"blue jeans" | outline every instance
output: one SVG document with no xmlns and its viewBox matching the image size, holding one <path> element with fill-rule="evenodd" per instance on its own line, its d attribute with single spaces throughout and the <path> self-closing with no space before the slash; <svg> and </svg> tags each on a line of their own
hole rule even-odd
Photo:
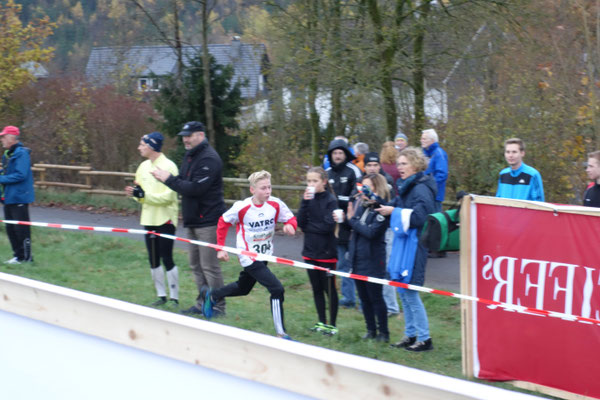
<svg viewBox="0 0 600 400">
<path fill-rule="evenodd" d="M 435 212 L 441 212 L 442 210 L 442 201 L 437 201 L 436 199 L 435 204 Z"/>
<path fill-rule="evenodd" d="M 399 289 L 398 291 L 403 306 L 405 323 L 405 335 L 408 337 L 415 337 L 416 335 L 418 341 L 424 341 L 430 338 L 427 314 L 418 292 L 413 290 Z"/>
<path fill-rule="evenodd" d="M 355 289 L 355 284 L 353 279 L 347 278 L 341 278 L 341 290 L 342 298 L 340 301 L 340 305 L 349 305 L 354 306 L 356 302 Z M 350 272 L 351 268 L 351 264 L 347 258 L 348 250 L 348 244 L 342 244 L 344 245 L 337 244 L 337 270 L 343 272 Z"/>
<path fill-rule="evenodd" d="M 385 285 L 383 288 L 383 297 L 387 308 L 387 312 L 393 314 L 398 314 L 400 310 L 399 311 L 399 307 L 396 296 L 396 291 L 394 287 Z M 386 252 L 386 266 L 389 261 L 389 259 L 391 252 L 393 240 L 393 233 L 390 227 L 385 232 Z M 390 279 L 390 275 L 386 273 L 386 279 Z"/>
</svg>

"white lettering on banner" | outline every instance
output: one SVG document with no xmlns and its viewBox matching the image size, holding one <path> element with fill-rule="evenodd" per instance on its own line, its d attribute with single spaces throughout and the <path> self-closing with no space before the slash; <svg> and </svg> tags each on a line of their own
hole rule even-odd
<svg viewBox="0 0 600 400">
<path fill-rule="evenodd" d="M 549 277 L 553 274 L 554 269 L 558 267 L 567 267 L 567 279 L 566 286 L 562 287 L 559 285 L 557 276 L 554 280 L 554 288 L 553 299 L 556 300 L 558 292 L 563 291 L 565 292 L 565 306 L 564 313 L 567 314 L 572 315 L 573 286 L 573 284 L 575 269 L 579 266 L 572 264 L 565 264 L 554 262 L 552 262 L 550 268 Z"/>
<path fill-rule="evenodd" d="M 484 279 L 489 280 L 494 279 L 499 282 L 494 289 L 493 300 L 500 301 L 501 293 L 503 286 L 506 286 L 506 298 L 504 302 L 511 305 L 513 304 L 514 273 L 515 262 L 518 258 L 508 257 L 499 257 L 494 260 L 491 256 L 484 256 L 484 259 L 488 258 L 489 262 L 483 267 L 483 274 Z M 506 279 L 503 279 L 501 273 L 501 265 L 504 260 L 507 260 L 507 275 Z M 490 267 L 492 268 L 493 276 L 489 274 Z M 498 306 L 488 306 L 491 308 L 495 308 Z M 515 311 L 511 310 L 507 309 L 507 311 Z M 488 272 L 487 277 L 486 276 L 486 272 Z"/>
<path fill-rule="evenodd" d="M 592 301 L 594 289 L 600 285 L 600 270 L 584 266 L 582 270 L 579 265 L 552 261 L 529 259 L 519 259 L 514 257 L 502 256 L 494 258 L 490 255 L 484 255 L 482 259 L 483 263 L 480 274 L 485 281 L 496 281 L 493 292 L 493 300 L 513 305 L 516 296 L 516 305 L 523 306 L 519 293 L 515 294 L 515 281 L 524 279 L 525 285 L 523 300 L 535 292 L 535 306 L 525 306 L 544 310 L 544 297 L 548 284 L 547 280 L 552 280 L 551 288 L 553 300 L 557 300 L 562 291 L 564 295 L 564 314 L 573 315 L 573 298 L 581 292 L 581 311 L 578 315 L 588 318 L 600 319 L 600 309 L 592 309 Z M 575 276 L 578 271 L 585 271 L 585 278 L 582 290 L 575 290 Z M 497 305 L 487 305 L 491 309 L 496 309 Z M 565 272 L 562 268 L 566 268 L 566 274 L 560 274 L 561 271 Z M 518 272 L 515 276 L 515 269 L 519 265 Z M 510 312 L 515 310 L 505 309 Z"/>
<path fill-rule="evenodd" d="M 546 268 L 549 261 L 535 260 L 523 259 L 521 266 L 520 272 L 522 275 L 526 266 L 530 264 L 537 263 L 538 265 L 538 275 L 537 284 L 532 284 L 530 278 L 531 274 L 526 274 L 526 286 L 525 295 L 528 296 L 530 288 L 537 288 L 536 297 L 536 303 L 535 308 L 540 309 L 544 309 L 544 296 L 545 282 Z M 520 299 L 518 299 L 518 304 L 521 305 Z"/>
</svg>

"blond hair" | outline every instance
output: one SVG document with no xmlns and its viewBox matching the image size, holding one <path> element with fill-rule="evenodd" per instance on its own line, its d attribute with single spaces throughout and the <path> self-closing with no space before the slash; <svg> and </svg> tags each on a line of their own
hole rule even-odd
<svg viewBox="0 0 600 400">
<path fill-rule="evenodd" d="M 252 187 L 256 187 L 257 182 L 261 180 L 267 179 L 271 180 L 271 174 L 267 171 L 263 170 L 252 173 L 248 178 L 249 182 Z"/>
<path fill-rule="evenodd" d="M 373 192 L 377 193 L 377 195 L 387 201 L 391 200 L 390 199 L 390 191 L 386 180 L 383 175 L 377 173 L 369 174 L 363 177 L 363 183 L 365 179 L 370 180 L 373 184 L 374 187 L 372 188 Z"/>
<path fill-rule="evenodd" d="M 420 148 L 412 147 L 407 147 L 401 151 L 398 158 L 402 156 L 406 158 L 408 162 L 415 170 L 415 172 L 420 172 L 426 170 L 428 165 L 428 161 L 423 152 Z"/>
</svg>

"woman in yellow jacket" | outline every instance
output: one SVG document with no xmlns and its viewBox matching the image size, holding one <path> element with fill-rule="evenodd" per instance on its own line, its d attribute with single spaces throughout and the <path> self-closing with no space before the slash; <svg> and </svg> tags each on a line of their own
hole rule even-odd
<svg viewBox="0 0 600 400">
<path fill-rule="evenodd" d="M 178 201 L 177 194 L 164 184 L 153 177 L 150 172 L 158 168 L 168 171 L 174 176 L 178 176 L 178 167 L 163 154 L 161 150 L 164 138 L 159 132 L 153 132 L 142 137 L 138 147 L 141 156 L 147 159 L 137 168 L 134 185 L 125 187 L 126 193 L 142 205 L 140 222 L 144 229 L 162 234 L 175 235 L 178 218 Z M 178 269 L 173 260 L 173 240 L 149 233 L 144 236 L 148 252 L 152 278 L 157 292 L 158 300 L 151 304 L 157 306 L 167 304 L 167 296 L 165 288 L 165 267 L 170 299 L 173 303 L 178 304 L 179 281 L 178 276 Z"/>
</svg>

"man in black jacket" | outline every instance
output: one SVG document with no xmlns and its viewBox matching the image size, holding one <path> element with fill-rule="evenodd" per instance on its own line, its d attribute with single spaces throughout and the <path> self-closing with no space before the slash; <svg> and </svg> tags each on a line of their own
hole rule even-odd
<svg viewBox="0 0 600 400">
<path fill-rule="evenodd" d="M 336 139 L 330 143 L 327 154 L 331 164 L 327 171 L 329 182 L 336 196 L 338 202 L 338 206 L 346 213 L 351 194 L 362 175 L 360 169 L 350 162 L 355 158 L 349 150 L 345 141 L 341 139 Z M 347 259 L 348 247 L 351 229 L 345 221 L 339 227 L 337 242 L 337 254 L 338 258 L 337 271 L 350 272 L 351 266 Z M 349 278 L 342 278 L 341 292 L 343 297 L 339 304 L 344 307 L 354 307 L 356 303 L 355 288 L 353 280 Z"/>
<path fill-rule="evenodd" d="M 183 222 L 187 230 L 189 239 L 216 244 L 216 231 L 218 220 L 226 208 L 224 201 L 222 173 L 222 161 L 216 151 L 211 147 L 206 139 L 204 126 L 201 122 L 192 121 L 185 124 L 180 133 L 186 151 L 178 176 L 173 176 L 169 172 L 158 169 L 152 172 L 155 178 L 162 182 L 174 191 L 181 195 Z M 205 285 L 215 289 L 224 286 L 222 271 L 217 258 L 217 252 L 212 248 L 189 244 L 189 259 L 190 267 L 194 273 L 195 280 L 198 290 Z M 196 305 L 182 311 L 187 314 L 202 314 L 204 298 L 198 296 Z M 221 301 L 214 305 L 214 311 L 218 314 L 225 314 L 225 300 Z"/>
</svg>

